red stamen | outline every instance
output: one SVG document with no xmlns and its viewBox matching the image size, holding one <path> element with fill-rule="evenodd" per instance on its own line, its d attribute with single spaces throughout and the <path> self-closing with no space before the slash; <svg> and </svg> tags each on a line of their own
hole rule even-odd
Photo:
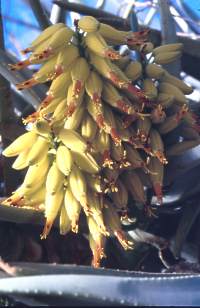
<svg viewBox="0 0 200 308">
<path fill-rule="evenodd" d="M 78 220 L 75 216 L 72 220 L 71 224 L 71 228 L 72 232 L 77 233 L 78 233 Z"/>
<path fill-rule="evenodd" d="M 163 152 L 159 151 L 155 151 L 157 152 L 153 153 L 158 159 L 162 164 L 167 164 L 168 162 Z"/>
<path fill-rule="evenodd" d="M 43 101 L 41 103 L 39 109 L 40 110 L 48 106 L 53 99 L 54 98 L 52 94 L 48 94 L 50 95 L 47 95 Z"/>
<path fill-rule="evenodd" d="M 33 51 L 32 50 L 31 48 L 27 48 L 23 50 L 21 50 L 22 55 L 23 54 L 26 54 Z"/>
<path fill-rule="evenodd" d="M 76 109 L 76 104 L 73 102 L 71 102 L 67 108 L 66 113 L 65 111 L 65 116 L 68 118 L 72 116 Z"/>
<path fill-rule="evenodd" d="M 133 107 L 128 105 L 125 101 L 121 100 L 117 100 L 116 103 L 117 107 L 122 111 L 128 114 L 130 114 L 131 110 L 132 110 L 133 113 L 134 109 Z"/>
<path fill-rule="evenodd" d="M 53 54 L 51 47 L 50 49 L 50 47 L 46 49 L 39 53 L 35 53 L 33 54 L 33 58 L 38 59 L 49 59 L 47 58 Z"/>
<path fill-rule="evenodd" d="M 105 128 L 105 124 L 103 115 L 102 114 L 98 114 L 96 117 L 96 122 L 99 127 L 103 129 Z"/>
<path fill-rule="evenodd" d="M 24 89 L 27 89 L 33 86 L 38 84 L 38 81 L 33 78 L 30 79 L 26 81 L 18 84 L 16 84 L 16 88 L 20 91 Z"/>
<path fill-rule="evenodd" d="M 146 29 L 138 32 L 134 32 L 129 35 L 126 40 L 126 41 L 128 45 L 135 45 L 139 46 L 143 44 L 147 41 L 147 35 L 148 35 L 150 30 L 148 29 Z"/>
<path fill-rule="evenodd" d="M 90 210 L 88 203 L 87 205 L 87 200 L 85 195 L 82 196 L 82 198 L 81 196 L 79 201 L 81 205 L 82 206 L 84 211 L 87 217 L 88 216 L 92 214 L 91 208 Z"/>
<path fill-rule="evenodd" d="M 107 57 L 113 60 L 116 60 L 121 58 L 121 55 L 117 52 L 115 50 L 108 48 L 110 49 L 106 49 L 104 53 L 105 57 Z"/>
<path fill-rule="evenodd" d="M 1 203 L 4 205 L 8 205 L 19 206 L 23 205 L 22 202 L 24 198 L 23 196 L 16 196 L 14 195 L 8 198 Z"/>
<path fill-rule="evenodd" d="M 150 101 L 146 96 L 141 89 L 139 89 L 131 84 L 129 82 L 127 89 L 128 91 L 136 97 L 137 97 L 140 102 L 146 104 L 150 104 Z"/>
<path fill-rule="evenodd" d="M 143 130 L 138 130 L 137 133 L 137 135 L 139 139 L 142 143 L 145 143 L 146 142 L 148 137 L 145 132 L 141 131 Z"/>
<path fill-rule="evenodd" d="M 133 248 L 132 247 L 132 245 L 130 244 L 133 244 L 126 239 L 125 234 L 122 230 L 118 230 L 114 232 L 115 237 L 116 236 L 118 240 L 125 250 Z"/>
<path fill-rule="evenodd" d="M 95 252 L 93 252 L 93 256 L 92 263 L 91 265 L 95 268 L 99 268 L 100 266 L 100 259 L 99 255 Z"/>
<path fill-rule="evenodd" d="M 107 78 L 111 79 L 112 82 L 116 85 L 121 88 L 122 87 L 124 86 L 124 88 L 127 84 L 128 83 L 120 79 L 118 75 L 113 71 L 110 71 L 109 73 L 109 77 Z"/>
<path fill-rule="evenodd" d="M 18 62 L 19 63 L 13 64 L 8 64 L 9 67 L 11 71 L 21 70 L 22 69 L 30 65 L 31 64 L 29 59 L 26 59 L 26 60 Z"/>
<path fill-rule="evenodd" d="M 101 241 L 100 243 L 96 243 L 96 247 L 92 250 L 93 255 L 92 266 L 95 266 L 93 267 L 98 268 L 100 266 L 100 262 L 102 258 L 106 257 L 105 252 L 104 254 L 104 250 L 102 246 L 102 245 Z"/>
<path fill-rule="evenodd" d="M 180 111 L 177 112 L 176 117 L 177 122 L 179 122 L 188 111 L 188 107 L 185 105 L 184 104 Z"/>
<path fill-rule="evenodd" d="M 44 228 L 42 234 L 40 236 L 41 239 L 46 239 L 48 235 L 49 234 L 53 224 L 53 221 L 50 221 L 46 220 Z"/>
<path fill-rule="evenodd" d="M 115 128 L 111 128 L 110 133 L 111 136 L 115 143 L 116 144 L 121 144 L 121 139 Z"/>
<path fill-rule="evenodd" d="M 110 156 L 110 152 L 109 150 L 105 150 L 103 154 L 103 167 L 107 167 L 111 169 L 113 169 L 113 165 L 114 163 L 111 158 Z"/>
<path fill-rule="evenodd" d="M 133 167 L 133 166 L 125 157 L 122 159 L 121 160 L 119 163 L 119 169 Z"/>
<path fill-rule="evenodd" d="M 22 120 L 25 125 L 29 123 L 33 123 L 40 117 L 40 113 L 36 111 L 36 112 L 33 113 L 24 119 L 22 119 Z"/>
</svg>

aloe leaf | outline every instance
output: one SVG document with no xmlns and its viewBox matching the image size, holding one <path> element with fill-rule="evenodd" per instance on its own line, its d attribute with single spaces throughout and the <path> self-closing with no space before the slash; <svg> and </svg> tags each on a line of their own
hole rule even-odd
<svg viewBox="0 0 200 308">
<path fill-rule="evenodd" d="M 163 204 L 165 206 L 173 205 L 178 202 L 182 202 L 190 197 L 194 196 L 196 194 L 200 191 L 200 167 L 198 164 L 198 166 L 187 171 L 181 174 L 177 177 L 174 180 L 174 181 L 164 193 Z M 174 176 L 176 176 L 176 173 L 174 173 Z M 164 206 L 162 210 L 165 210 Z"/>
<path fill-rule="evenodd" d="M 7 221 L 17 223 L 26 223 L 43 225 L 43 213 L 39 211 L 37 211 L 33 209 L 21 208 L 12 206 L 8 206 L 0 205 L 0 221 Z"/>
<path fill-rule="evenodd" d="M 179 177 L 186 173 L 188 171 L 200 165 L 200 146 L 199 146 L 187 151 L 181 155 L 178 156 L 178 160 L 177 157 L 171 157 L 169 163 L 166 169 L 166 173 L 165 180 L 166 184 L 169 184 L 173 182 Z"/>
<path fill-rule="evenodd" d="M 196 200 L 184 207 L 183 213 L 177 229 L 175 237 L 173 251 L 174 249 L 174 254 L 176 257 L 180 257 L 181 250 L 188 234 L 195 220 L 199 214 L 200 212 L 200 205 L 198 201 Z"/>
<path fill-rule="evenodd" d="M 64 303 L 77 299 L 80 303 L 112 305 L 116 304 L 125 305 L 172 305 L 199 305 L 200 300 L 199 295 L 199 291 L 200 275 L 176 275 L 170 274 L 166 275 L 158 274 L 151 275 L 147 274 L 140 276 L 134 273 L 130 273 L 126 276 L 107 275 L 105 280 L 105 274 L 98 275 L 86 274 L 63 274 L 57 275 L 53 274 L 8 278 L 4 278 L 0 279 L 0 293 L 8 295 L 12 294 L 31 296 L 35 296 L 38 298 L 46 296 L 49 301 L 55 297 L 62 298 Z"/>
</svg>

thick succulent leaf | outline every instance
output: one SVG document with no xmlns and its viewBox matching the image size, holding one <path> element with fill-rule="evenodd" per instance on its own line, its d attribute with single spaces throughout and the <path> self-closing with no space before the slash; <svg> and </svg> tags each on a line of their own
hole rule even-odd
<svg viewBox="0 0 200 308">
<path fill-rule="evenodd" d="M 124 277 L 169 277 L 169 275 L 164 273 L 153 273 L 138 271 L 134 271 L 120 270 L 101 268 L 96 269 L 96 268 L 89 266 L 84 266 L 72 264 L 55 264 L 43 263 L 21 262 L 12 262 L 8 265 L 15 268 L 16 272 L 15 276 L 19 277 L 20 276 L 27 276 L 50 275 L 60 275 L 64 274 L 66 275 L 70 274 L 79 275 L 103 276 Z M 173 276 L 181 276 L 175 274 Z M 4 277 L 8 277 L 8 275 L 4 275 Z"/>
<path fill-rule="evenodd" d="M 34 297 L 38 299 L 46 297 L 49 302 L 53 298 L 60 298 L 63 304 L 77 299 L 79 303 L 100 305 L 113 305 L 115 304 L 122 305 L 186 305 L 199 306 L 200 302 L 199 289 L 200 275 L 174 274 L 165 274 L 143 273 L 121 271 L 117 271 L 102 269 L 93 269 L 86 267 L 59 265 L 52 265 L 40 264 L 39 266 L 49 270 L 48 274 L 33 275 L 0 279 L 0 293 L 8 295 L 13 294 Z M 60 268 L 60 274 L 55 274 L 51 269 Z M 38 264 L 29 264 L 29 268 L 37 268 Z M 23 263 L 19 266 L 23 269 Z M 79 269 L 85 272 L 80 273 Z"/>
<path fill-rule="evenodd" d="M 165 212 L 166 206 L 171 206 L 175 204 L 175 203 L 179 203 L 183 201 L 189 197 L 194 195 L 200 191 L 200 146 L 199 146 L 187 151 L 182 155 L 171 158 L 167 166 L 165 171 L 164 184 L 164 188 L 163 195 L 164 193 L 163 203 L 164 207 L 158 209 Z M 154 196 L 151 203 L 154 204 L 154 200 Z"/>
<path fill-rule="evenodd" d="M 169 186 L 168 191 L 164 193 L 163 204 L 169 206 L 178 202 L 182 202 L 188 198 L 192 196 L 193 196 L 200 191 L 200 166 L 194 168 L 189 170 L 175 179 L 175 181 Z"/>
<path fill-rule="evenodd" d="M 198 258 L 198 244 L 197 242 L 193 243 L 190 242 L 188 238 L 188 241 L 187 239 L 183 242 L 180 253 L 175 255 L 176 259 L 180 256 L 180 260 L 186 260 L 184 261 L 191 264 L 198 264 L 200 267 L 199 263 Z M 175 254 L 174 250 L 175 244 L 175 236 L 171 239 L 170 243 L 170 247 L 173 252 L 174 256 Z M 181 261 L 178 263 L 183 262 Z M 175 272 L 177 272 L 176 270 Z"/>
<path fill-rule="evenodd" d="M 17 223 L 26 223 L 43 225 L 43 214 L 42 212 L 27 208 L 22 208 L 11 206 L 6 206 L 0 205 L 0 221 L 7 221 Z"/>
<path fill-rule="evenodd" d="M 175 237 L 173 251 L 174 249 L 174 254 L 176 257 L 180 257 L 181 250 L 189 232 L 197 216 L 199 215 L 200 211 L 200 205 L 198 201 L 196 200 L 195 200 L 190 204 L 189 204 L 186 206 L 184 208 L 181 219 L 178 226 Z"/>
<path fill-rule="evenodd" d="M 165 185 L 168 185 L 176 180 L 176 179 L 184 174 L 191 169 L 200 165 L 200 145 L 196 147 L 187 151 L 181 155 L 177 156 L 171 157 L 167 166 L 165 176 Z"/>
</svg>

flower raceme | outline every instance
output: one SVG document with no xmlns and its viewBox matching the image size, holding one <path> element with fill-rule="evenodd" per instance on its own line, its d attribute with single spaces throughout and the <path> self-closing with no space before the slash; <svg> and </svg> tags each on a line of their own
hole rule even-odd
<svg viewBox="0 0 200 308">
<path fill-rule="evenodd" d="M 85 16 L 76 22 L 75 31 L 60 23 L 53 25 L 43 31 L 22 53 L 31 55 L 25 60 L 9 66 L 11 70 L 18 70 L 35 63 L 42 65 L 31 79 L 16 85 L 19 91 L 41 83 L 50 82 L 49 90 L 36 111 L 23 120 L 24 124 L 31 123 L 30 130 L 18 138 L 3 151 L 3 155 L 10 157 L 17 156 L 12 168 L 20 170 L 28 167 L 23 183 L 11 196 L 4 200 L 3 205 L 32 208 L 43 212 L 45 217 L 45 225 L 40 238 L 47 238 L 57 216 L 59 219 L 60 234 L 66 234 L 70 231 L 78 233 L 79 222 L 85 215 L 88 226 L 88 238 L 93 256 L 92 265 L 97 267 L 105 256 L 104 247 L 108 236 L 115 236 L 124 249 L 133 249 L 133 244 L 127 237 L 122 227 L 122 222 L 129 219 L 131 207 L 134 203 L 129 204 L 130 196 L 133 200 L 147 206 L 146 188 L 154 190 L 159 203 L 162 203 L 162 190 L 165 165 L 171 156 L 178 155 L 200 143 L 197 121 L 189 109 L 186 95 L 192 93 L 192 88 L 166 71 L 161 65 L 172 61 L 181 55 L 182 44 L 170 44 L 155 48 L 148 40 L 148 30 L 137 32 L 124 32 L 102 23 L 90 16 Z M 162 136 L 169 134 L 179 125 L 182 129 L 183 142 L 167 146 Z M 117 51 L 115 47 L 122 44 L 141 53 L 143 62 L 131 60 L 130 55 L 124 55 Z"/>
</svg>

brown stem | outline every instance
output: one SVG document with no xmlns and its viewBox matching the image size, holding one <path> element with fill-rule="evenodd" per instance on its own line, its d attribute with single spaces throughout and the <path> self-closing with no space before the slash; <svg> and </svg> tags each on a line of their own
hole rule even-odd
<svg viewBox="0 0 200 308">
<path fill-rule="evenodd" d="M 41 4 L 39 0 L 29 0 L 30 5 L 37 20 L 42 30 L 43 30 L 49 26 L 51 25 L 51 23 L 48 17 Z"/>
<path fill-rule="evenodd" d="M 102 17 L 113 18 L 121 20 L 122 19 L 123 21 L 123 18 L 121 18 L 113 14 L 106 12 L 102 10 L 89 7 L 81 4 L 73 3 L 63 0 L 54 0 L 53 3 L 67 10 L 79 13 L 86 15 L 91 15 L 95 17 Z"/>
</svg>

